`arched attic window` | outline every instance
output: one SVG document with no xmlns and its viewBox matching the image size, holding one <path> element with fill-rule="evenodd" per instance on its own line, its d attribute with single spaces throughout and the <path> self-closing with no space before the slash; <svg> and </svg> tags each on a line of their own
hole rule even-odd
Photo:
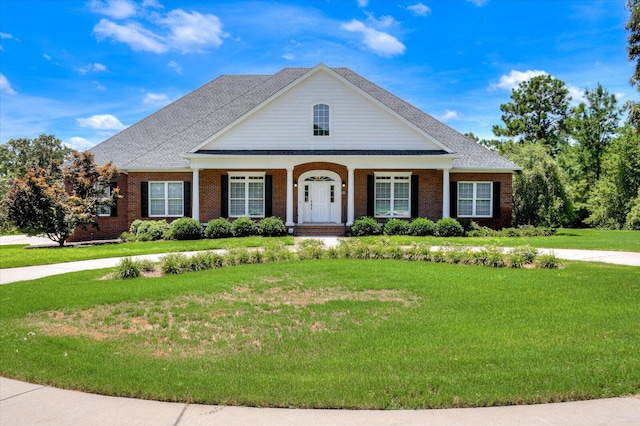
<svg viewBox="0 0 640 426">
<path fill-rule="evenodd" d="M 316 104 L 313 108 L 313 136 L 329 136 L 330 132 L 330 121 L 329 106 L 325 104 Z"/>
</svg>

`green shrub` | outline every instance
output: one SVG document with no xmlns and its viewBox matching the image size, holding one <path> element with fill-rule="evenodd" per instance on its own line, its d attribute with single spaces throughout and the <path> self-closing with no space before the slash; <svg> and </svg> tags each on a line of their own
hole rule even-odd
<svg viewBox="0 0 640 426">
<path fill-rule="evenodd" d="M 198 221 L 192 218 L 187 217 L 183 217 L 176 220 L 172 222 L 170 230 L 172 238 L 178 240 L 194 240 L 202 238 L 203 232 L 202 227 Z"/>
<path fill-rule="evenodd" d="M 171 275 L 180 274 L 187 271 L 191 269 L 189 260 L 186 255 L 178 253 L 174 253 L 166 255 L 162 259 L 160 265 L 161 269 L 163 273 Z"/>
<path fill-rule="evenodd" d="M 287 229 L 283 220 L 277 217 L 268 217 L 270 218 L 265 218 L 260 221 L 259 226 L 260 232 L 263 236 L 268 237 L 283 236 L 287 234 Z"/>
<path fill-rule="evenodd" d="M 136 236 L 127 231 L 126 231 L 122 233 L 121 233 L 119 237 L 122 241 L 127 242 L 136 241 Z"/>
<path fill-rule="evenodd" d="M 527 265 L 529 264 L 533 264 L 535 260 L 538 255 L 538 250 L 528 245 L 523 247 L 516 247 L 511 250 L 510 255 L 515 256 L 522 258 L 523 264 Z"/>
<path fill-rule="evenodd" d="M 353 224 L 350 229 L 351 236 L 359 236 L 380 235 L 382 232 L 382 228 L 380 224 L 373 218 L 364 216 L 355 220 Z"/>
<path fill-rule="evenodd" d="M 148 259 L 142 259 L 136 262 L 141 272 L 145 272 L 149 273 L 150 272 L 154 272 L 156 269 L 156 264 L 152 261 Z"/>
<path fill-rule="evenodd" d="M 463 229 L 463 235 L 467 235 L 474 227 L 474 225 L 478 226 L 475 222 L 468 218 L 461 218 L 456 220 L 459 222 Z"/>
<path fill-rule="evenodd" d="M 434 222 L 426 218 L 415 218 L 409 225 L 408 230 L 408 234 L 415 236 L 429 236 L 434 235 Z"/>
<path fill-rule="evenodd" d="M 556 269 L 560 267 L 561 263 L 559 259 L 553 254 L 544 254 L 537 257 L 535 261 L 536 267 L 543 269 Z"/>
<path fill-rule="evenodd" d="M 209 221 L 206 228 L 205 233 L 206 238 L 216 239 L 219 238 L 227 238 L 233 236 L 233 231 L 231 222 L 225 218 L 218 218 Z"/>
<path fill-rule="evenodd" d="M 249 236 L 258 235 L 258 228 L 256 224 L 253 220 L 248 217 L 242 217 L 235 219 L 232 223 L 232 228 L 233 236 L 238 237 L 244 237 Z"/>
<path fill-rule="evenodd" d="M 456 219 L 450 218 L 443 218 L 438 220 L 434 227 L 435 235 L 441 237 L 458 237 L 464 235 L 464 229 Z"/>
<path fill-rule="evenodd" d="M 136 262 L 129 257 L 127 257 L 122 259 L 119 263 L 116 268 L 116 275 L 118 278 L 125 279 L 135 278 L 140 276 L 140 270 Z"/>
<path fill-rule="evenodd" d="M 322 240 L 314 239 L 306 239 L 301 241 L 298 247 L 297 253 L 300 260 L 308 260 L 312 259 L 315 260 L 323 258 L 324 248 L 324 243 Z"/>
<path fill-rule="evenodd" d="M 392 219 L 388 219 L 384 225 L 384 235 L 406 235 L 408 232 L 409 225 L 407 221 L 395 218 L 390 218 Z"/>
<path fill-rule="evenodd" d="M 130 226 L 129 232 L 134 235 L 137 235 L 139 227 L 144 223 L 144 221 L 139 219 L 135 219 Z"/>
</svg>

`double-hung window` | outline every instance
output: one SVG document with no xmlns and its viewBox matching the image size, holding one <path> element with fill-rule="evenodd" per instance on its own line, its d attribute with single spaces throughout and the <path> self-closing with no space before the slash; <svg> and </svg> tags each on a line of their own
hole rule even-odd
<svg viewBox="0 0 640 426">
<path fill-rule="evenodd" d="M 105 205 L 100 205 L 97 212 L 98 216 L 111 216 L 111 206 Z M 107 185 L 104 189 L 103 196 L 105 198 L 110 198 L 111 194 L 111 187 Z"/>
<path fill-rule="evenodd" d="M 265 217 L 265 173 L 249 173 L 229 172 L 229 217 L 240 217 L 244 216 L 253 217 Z"/>
<path fill-rule="evenodd" d="M 182 217 L 184 214 L 184 209 L 183 182 L 149 182 L 149 216 L 154 217 Z"/>
<path fill-rule="evenodd" d="M 375 217 L 410 217 L 410 193 L 411 173 L 396 173 L 392 174 L 384 173 L 376 173 L 375 178 Z"/>
<path fill-rule="evenodd" d="M 458 190 L 457 213 L 459 217 L 492 217 L 492 182 L 458 182 Z"/>
<path fill-rule="evenodd" d="M 313 136 L 329 136 L 330 132 L 330 110 L 329 105 L 323 104 L 316 104 L 313 108 Z"/>
</svg>

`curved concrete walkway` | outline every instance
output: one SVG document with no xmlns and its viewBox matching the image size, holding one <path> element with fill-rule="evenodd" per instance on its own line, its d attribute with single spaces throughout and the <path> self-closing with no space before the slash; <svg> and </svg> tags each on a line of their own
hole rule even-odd
<svg viewBox="0 0 640 426">
<path fill-rule="evenodd" d="M 53 388 L 4 378 L 0 378 L 0 425 L 67 425 L 90 424 L 113 425 L 208 425 L 212 424 L 235 425 L 375 425 L 470 425 L 640 425 L 640 396 L 629 397 L 524 406 L 425 410 L 334 410 L 278 409 L 195 405 L 103 396 Z M 117 265 L 121 258 L 113 258 L 20 268 L 0 269 L 0 284 L 26 280 L 81 270 L 107 268 Z M 640 266 L 640 253 L 595 251 L 586 250 L 540 249 L 543 253 L 552 252 L 562 259 L 605 262 L 625 265 Z M 0 237 L 0 244 L 28 244 L 34 241 L 10 237 Z M 158 260 L 163 254 L 134 257 Z M 338 239 L 326 239 L 326 245 L 336 244 Z M 43 243 L 36 240 L 34 244 Z"/>
</svg>

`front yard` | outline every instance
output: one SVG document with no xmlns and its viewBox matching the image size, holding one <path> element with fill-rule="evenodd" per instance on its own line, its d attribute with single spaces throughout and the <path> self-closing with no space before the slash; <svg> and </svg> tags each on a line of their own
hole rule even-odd
<svg viewBox="0 0 640 426">
<path fill-rule="evenodd" d="M 280 407 L 413 408 L 503 405 L 606 397 L 640 393 L 640 309 L 640 268 L 569 262 L 560 270 L 508 269 L 390 260 L 358 260 L 342 259 L 246 265 L 180 275 L 126 280 L 102 280 L 109 271 L 89 271 L 0 286 L 0 375 L 32 382 L 107 394 L 174 401 Z"/>
</svg>

